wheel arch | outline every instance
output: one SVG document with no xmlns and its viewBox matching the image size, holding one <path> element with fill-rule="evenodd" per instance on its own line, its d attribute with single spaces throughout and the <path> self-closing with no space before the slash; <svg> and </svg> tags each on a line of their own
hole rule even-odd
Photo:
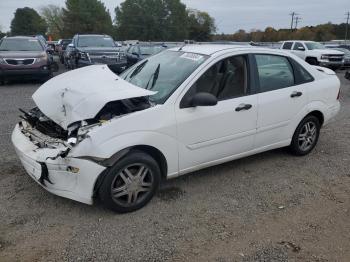
<svg viewBox="0 0 350 262">
<path fill-rule="evenodd" d="M 324 115 L 321 111 L 317 110 L 314 110 L 312 111 L 305 116 L 304 118 L 311 115 L 315 116 L 319 120 L 321 127 L 323 126 L 325 118 L 324 119 Z"/>
<path fill-rule="evenodd" d="M 140 152 L 140 151 L 150 155 L 158 164 L 161 171 L 161 176 L 162 180 L 165 180 L 167 176 L 168 170 L 168 163 L 166 158 L 162 152 L 157 148 L 153 146 L 145 145 L 135 145 L 121 150 L 114 154 L 109 158 L 103 161 L 103 165 L 107 167 L 98 177 L 95 182 L 94 188 L 93 192 L 95 197 L 98 190 L 100 186 L 101 186 L 106 175 L 110 167 L 112 167 L 115 163 L 133 152 Z"/>
</svg>

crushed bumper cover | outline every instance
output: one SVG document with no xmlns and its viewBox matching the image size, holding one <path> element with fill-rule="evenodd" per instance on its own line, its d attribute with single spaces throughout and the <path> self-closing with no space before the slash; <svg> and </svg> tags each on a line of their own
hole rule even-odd
<svg viewBox="0 0 350 262">
<path fill-rule="evenodd" d="M 64 148 L 62 144 L 62 148 L 40 148 L 35 145 L 28 136 L 24 135 L 18 125 L 16 125 L 11 138 L 17 154 L 26 172 L 40 185 L 45 189 L 53 194 L 87 204 L 92 204 L 93 200 L 94 186 L 99 174 L 105 170 L 105 167 L 99 165 L 91 161 L 69 157 L 64 158 L 50 159 L 56 157 Z"/>
</svg>

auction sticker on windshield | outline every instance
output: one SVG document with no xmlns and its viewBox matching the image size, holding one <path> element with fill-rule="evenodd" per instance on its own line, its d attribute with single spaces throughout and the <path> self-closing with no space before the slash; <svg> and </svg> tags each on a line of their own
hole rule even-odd
<svg viewBox="0 0 350 262">
<path fill-rule="evenodd" d="M 185 53 L 179 57 L 183 58 L 188 59 L 195 61 L 198 61 L 202 59 L 203 58 L 204 58 L 203 56 L 198 54 L 192 53 Z"/>
</svg>

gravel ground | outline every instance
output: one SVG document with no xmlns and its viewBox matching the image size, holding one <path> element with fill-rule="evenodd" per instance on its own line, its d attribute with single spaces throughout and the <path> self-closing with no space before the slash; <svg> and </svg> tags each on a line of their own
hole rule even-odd
<svg viewBox="0 0 350 262">
<path fill-rule="evenodd" d="M 333 123 L 322 129 L 320 140 L 313 153 L 305 157 L 293 157 L 284 150 L 276 150 L 203 170 L 165 183 L 158 194 L 148 206 L 134 213 L 119 215 L 102 208 L 99 204 L 89 206 L 55 196 L 45 191 L 25 173 L 16 157 L 10 142 L 10 133 L 18 118 L 18 107 L 28 109 L 34 105 L 30 97 L 40 84 L 27 82 L 15 83 L 0 87 L 0 167 L 0 261 L 277 261 L 350 261 L 350 104 L 350 82 L 343 78 L 344 72 L 337 74 L 342 82 L 342 110 Z"/>
</svg>

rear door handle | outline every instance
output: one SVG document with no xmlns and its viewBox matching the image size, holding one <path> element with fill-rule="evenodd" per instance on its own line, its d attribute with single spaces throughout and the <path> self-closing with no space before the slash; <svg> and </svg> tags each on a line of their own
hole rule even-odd
<svg viewBox="0 0 350 262">
<path fill-rule="evenodd" d="M 252 108 L 252 105 L 250 104 L 241 104 L 234 110 L 237 112 L 243 111 L 244 110 L 248 110 Z"/>
<path fill-rule="evenodd" d="M 302 96 L 303 93 L 302 92 L 298 92 L 296 91 L 291 94 L 291 98 L 293 98 Z"/>
</svg>

